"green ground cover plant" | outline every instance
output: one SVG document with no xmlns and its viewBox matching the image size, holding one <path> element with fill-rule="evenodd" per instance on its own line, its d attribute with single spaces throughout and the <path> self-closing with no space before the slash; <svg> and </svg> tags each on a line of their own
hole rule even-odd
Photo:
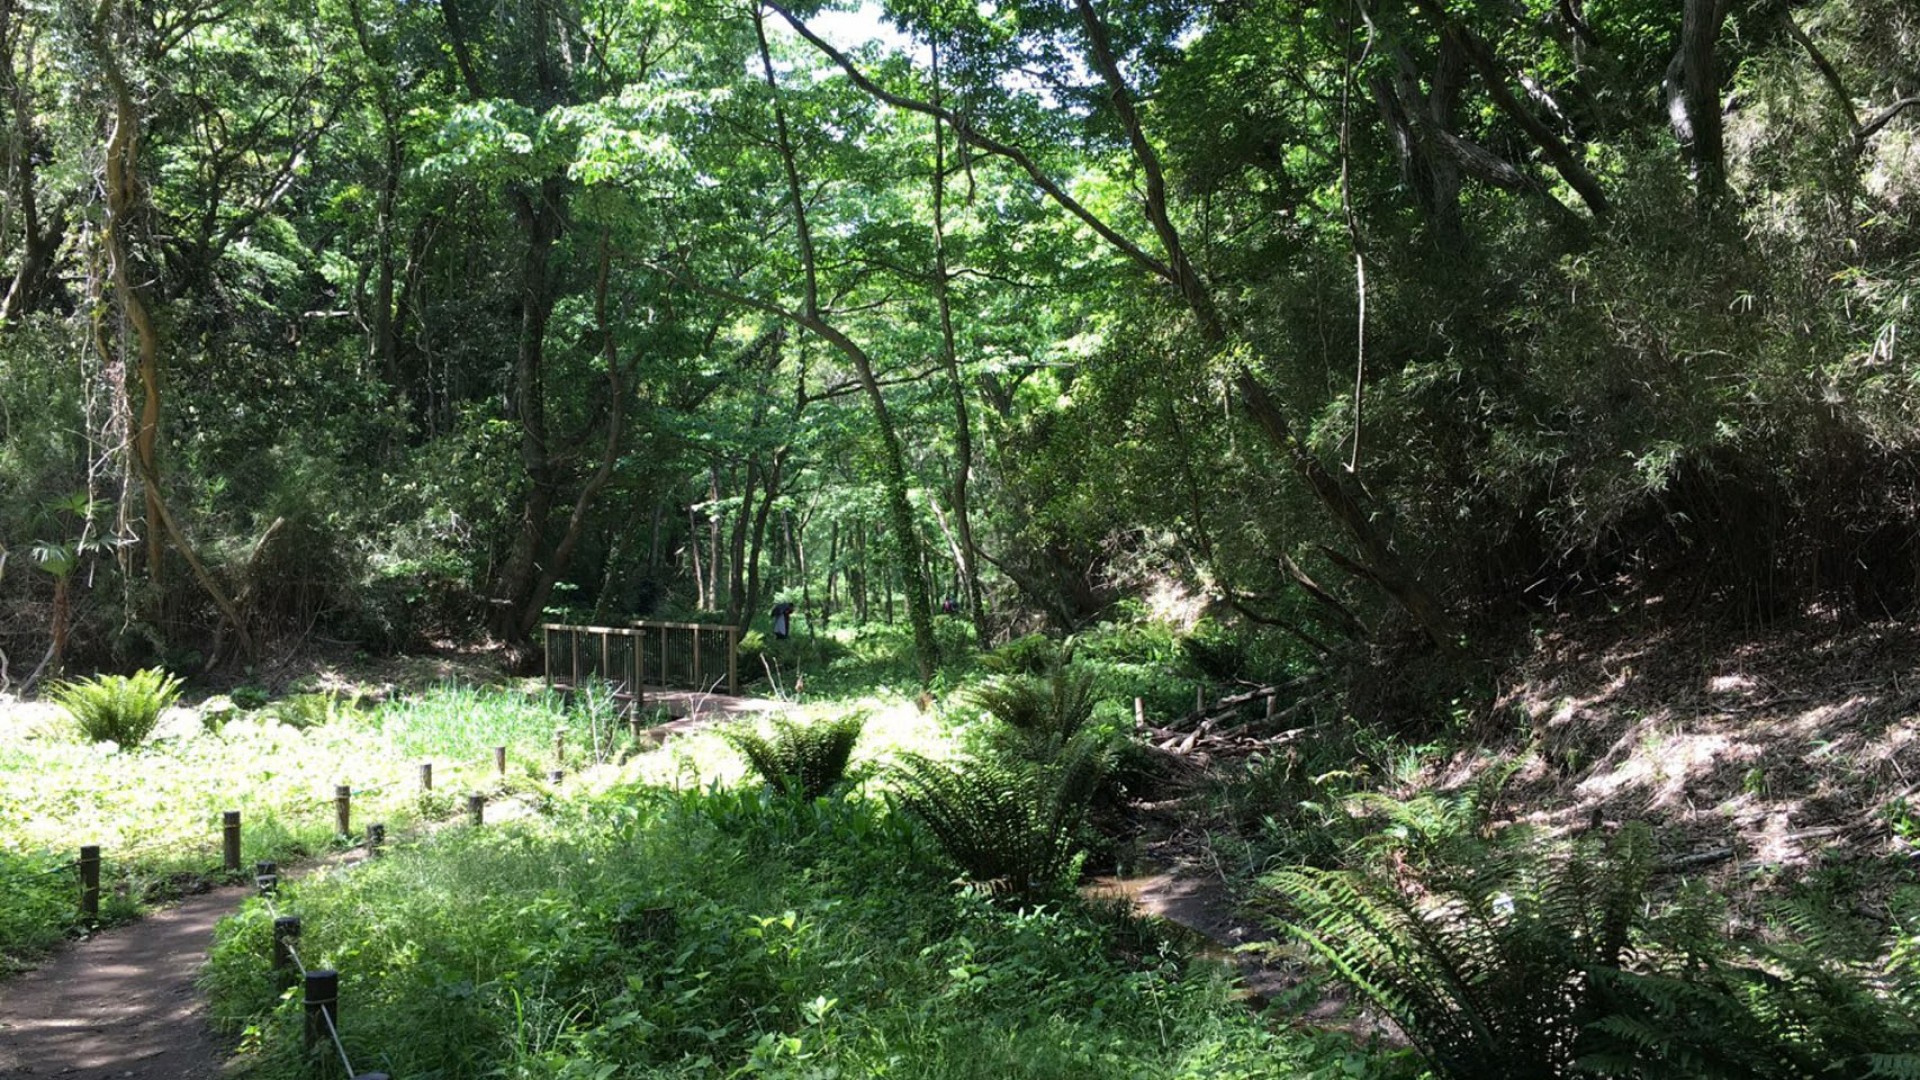
<svg viewBox="0 0 1920 1080">
<path fill-rule="evenodd" d="M 182 680 L 158 668 L 149 668 L 128 676 L 106 674 L 54 684 L 48 688 L 47 698 L 66 711 L 83 737 L 94 743 L 110 742 L 120 746 L 133 747 L 145 742 L 158 724 L 161 715 L 180 695 Z"/>
<path fill-rule="evenodd" d="M 303 916 L 305 960 L 342 971 L 346 1043 L 358 1068 L 441 1078 L 904 1077 L 964 1080 L 993 1077 L 1289 1077 L 1366 1075 L 1339 1042 L 1280 1033 L 1231 1000 L 1218 968 L 1190 958 L 1131 917 L 1073 901 L 1022 908 L 954 887 L 926 832 L 876 799 L 797 801 L 758 788 L 669 791 L 641 785 L 557 805 L 549 816 L 479 829 L 457 828 L 383 862 L 297 884 L 278 904 Z M 298 1000 L 282 995 L 267 965 L 272 912 L 258 901 L 223 925 L 207 978 L 221 1023 L 245 1034 L 256 1076 L 269 1080 L 304 1078 Z"/>
<path fill-rule="evenodd" d="M 69 866 L 81 844 L 98 844 L 103 850 L 103 920 L 112 921 L 135 915 L 143 902 L 172 894 L 189 881 L 218 874 L 221 812 L 239 809 L 243 823 L 243 867 L 264 859 L 286 862 L 336 845 L 333 793 L 340 783 L 353 787 L 352 826 L 357 835 L 367 822 L 382 821 L 396 838 L 454 810 L 453 793 L 499 786 L 489 748 L 510 746 L 509 785 L 526 785 L 539 775 L 558 725 L 585 731 L 587 721 L 550 696 L 446 686 L 365 710 L 347 700 L 302 694 L 249 713 L 228 714 L 214 726 L 176 710 L 150 742 L 118 744 L 88 741 L 63 723 L 45 723 L 0 737 L 0 942 L 0 969 L 19 965 L 77 928 L 77 881 Z M 421 793 L 416 766 L 425 759 L 435 763 L 435 792 Z"/>
<path fill-rule="evenodd" d="M 866 721 L 866 714 L 855 712 L 802 725 L 783 718 L 775 720 L 766 735 L 747 725 L 736 725 L 723 731 L 721 736 L 735 749 L 769 788 L 784 796 L 810 800 L 824 797 L 849 780 L 849 763 Z"/>
</svg>

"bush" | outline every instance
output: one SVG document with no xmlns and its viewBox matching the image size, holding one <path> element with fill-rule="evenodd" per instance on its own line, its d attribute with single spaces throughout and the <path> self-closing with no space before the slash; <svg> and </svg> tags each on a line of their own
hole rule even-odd
<svg viewBox="0 0 1920 1080">
<path fill-rule="evenodd" d="M 280 723 L 300 731 L 339 721 L 351 720 L 360 714 L 357 698 L 347 698 L 333 693 L 301 693 L 289 696 L 277 704 L 273 711 Z"/>
<path fill-rule="evenodd" d="M 1776 915 L 1791 940 L 1777 945 L 1732 946 L 1719 935 L 1718 902 L 1697 899 L 1669 924 L 1677 931 L 1659 951 L 1671 960 L 1644 971 L 1607 973 L 1607 984 L 1619 998 L 1617 1011 L 1593 1024 L 1583 1068 L 1602 1075 L 1777 1080 L 1819 1077 L 1920 1077 L 1920 931 L 1920 898 L 1908 893 L 1895 902 L 1898 927 L 1890 943 L 1862 931 L 1857 921 L 1832 897 L 1814 893 L 1783 902 Z"/>
<path fill-rule="evenodd" d="M 928 827 L 947 856 L 970 878 L 990 891 L 1026 900 L 1054 895 L 1068 885 L 1068 873 L 1083 850 L 1082 833 L 1090 805 L 1112 765 L 1110 738 L 1090 730 L 1073 739 L 1052 763 L 1033 762 L 1014 755 L 991 755 L 957 763 L 937 762 L 915 754 L 903 757 L 897 771 L 899 804 Z"/>
<path fill-rule="evenodd" d="M 826 797 L 846 780 L 849 760 L 866 722 L 866 713 L 859 712 L 802 726 L 784 718 L 774 721 L 772 734 L 766 737 L 744 725 L 722 730 L 721 737 L 742 756 L 770 788 L 782 795 L 810 800 Z"/>
<path fill-rule="evenodd" d="M 1392 1019 L 1438 1075 L 1465 1080 L 1567 1076 L 1582 1052 L 1583 1028 L 1610 1013 L 1610 986 L 1601 974 L 1619 970 L 1628 953 L 1654 859 L 1650 831 L 1638 825 L 1624 829 L 1610 844 L 1553 860 L 1519 843 L 1491 845 L 1445 889 L 1411 879 L 1405 870 L 1332 871 L 1301 867 L 1278 871 L 1265 879 L 1302 913 L 1287 931 L 1328 963 L 1354 990 Z"/>
<path fill-rule="evenodd" d="M 156 727 L 161 713 L 178 698 L 182 684 L 181 680 L 159 669 L 143 669 L 132 676 L 100 675 L 93 678 L 59 683 L 50 687 L 46 696 L 71 715 L 84 736 L 93 743 L 112 742 L 122 747 L 136 746 L 144 742 Z"/>
</svg>

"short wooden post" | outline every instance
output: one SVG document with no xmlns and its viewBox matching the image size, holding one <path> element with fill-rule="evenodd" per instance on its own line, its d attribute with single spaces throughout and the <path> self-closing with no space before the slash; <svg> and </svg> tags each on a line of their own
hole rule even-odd
<svg viewBox="0 0 1920 1080">
<path fill-rule="evenodd" d="M 548 777 L 550 784 L 557 786 L 563 782 L 565 777 L 565 770 L 557 768 L 549 771 Z"/>
<path fill-rule="evenodd" d="M 486 799 L 484 794 L 476 792 L 468 795 L 468 811 L 471 825 L 479 826 L 484 823 L 484 810 Z"/>
<path fill-rule="evenodd" d="M 277 890 L 278 880 L 277 863 L 270 861 L 258 861 L 255 867 L 255 883 L 259 895 L 263 897 L 273 895 Z"/>
<path fill-rule="evenodd" d="M 1195 709 L 1196 715 L 1202 714 L 1206 711 L 1207 699 L 1205 688 L 1196 686 Z"/>
<path fill-rule="evenodd" d="M 370 823 L 367 828 L 366 844 L 369 857 L 379 857 L 386 838 L 386 832 L 384 823 Z"/>
<path fill-rule="evenodd" d="M 728 627 L 728 692 L 730 696 L 739 696 L 738 648 L 740 635 L 740 627 L 736 625 Z"/>
<path fill-rule="evenodd" d="M 223 811 L 223 869 L 230 873 L 238 873 L 241 868 L 241 812 L 237 810 Z"/>
<path fill-rule="evenodd" d="M 352 790 L 350 785 L 337 785 L 335 791 L 336 831 L 338 835 L 347 836 L 351 834 L 351 802 Z"/>
<path fill-rule="evenodd" d="M 498 777 L 505 778 L 507 770 L 507 747 L 502 745 L 493 747 L 493 754 L 495 769 Z"/>
<path fill-rule="evenodd" d="M 1267 696 L 1265 704 L 1265 718 L 1267 722 L 1271 722 L 1275 720 L 1278 712 L 1278 696 L 1276 692 Z"/>
<path fill-rule="evenodd" d="M 637 744 L 642 740 L 644 728 L 640 711 L 636 708 L 628 717 L 628 724 L 632 740 Z"/>
<path fill-rule="evenodd" d="M 1145 729 L 1144 703 L 1142 697 L 1134 697 L 1133 704 L 1134 726 L 1137 731 L 1141 731 Z"/>
<path fill-rule="evenodd" d="M 433 787 L 433 768 L 431 762 L 422 762 L 419 766 L 419 781 L 422 791 L 431 791 Z"/>
<path fill-rule="evenodd" d="M 301 937 L 301 919 L 297 916 L 281 916 L 274 919 L 272 934 L 272 970 L 282 977 L 296 969 L 296 965 L 293 954 L 294 944 Z"/>
<path fill-rule="evenodd" d="M 338 1028 L 338 973 L 331 968 L 306 971 L 304 982 L 305 1021 L 305 1045 L 309 1053 L 328 1046 Z"/>
<path fill-rule="evenodd" d="M 100 870 L 101 864 L 100 847 L 96 845 L 81 846 L 78 864 L 81 888 L 80 909 L 83 919 L 89 922 L 97 921 L 99 913 L 100 883 Z"/>
<path fill-rule="evenodd" d="M 555 732 L 554 749 L 555 763 L 564 764 L 566 757 L 566 738 L 567 730 L 563 727 L 558 727 Z"/>
</svg>

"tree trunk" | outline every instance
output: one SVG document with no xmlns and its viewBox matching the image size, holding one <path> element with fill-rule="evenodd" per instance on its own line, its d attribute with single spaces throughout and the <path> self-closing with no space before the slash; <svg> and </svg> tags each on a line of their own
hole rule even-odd
<svg viewBox="0 0 1920 1080">
<path fill-rule="evenodd" d="M 720 549 L 722 526 L 718 509 L 720 487 L 717 463 L 709 465 L 708 520 L 708 582 L 704 592 L 707 600 L 701 605 L 702 610 L 713 610 L 718 608 L 721 577 L 720 566 Z"/>
<path fill-rule="evenodd" d="M 1681 42 L 1665 74 L 1664 89 L 1671 127 L 1692 167 L 1698 192 L 1703 204 L 1715 202 L 1725 189 L 1724 144 L 1716 54 L 1717 38 L 1728 11 L 1728 0 L 1683 0 Z"/>
<path fill-rule="evenodd" d="M 828 567 L 825 585 L 824 616 L 822 620 L 823 625 L 827 624 L 836 606 L 836 585 L 840 570 L 841 551 L 839 522 L 836 520 L 830 523 L 830 534 Z"/>
<path fill-rule="evenodd" d="M 16 11 L 16 0 L 0 0 L 0 90 L 12 115 L 12 131 L 6 145 L 9 152 L 8 171 L 15 181 L 11 195 L 19 209 L 22 236 L 20 260 L 0 303 L 0 325 L 20 319 L 43 302 L 53 261 L 66 232 L 67 212 L 64 204 L 55 208 L 43 223 L 38 197 L 37 182 L 40 153 L 45 141 L 37 127 L 26 81 L 30 73 L 15 67 L 16 47 L 27 51 L 22 64 L 31 62 L 32 39 L 19 46 L 27 32 Z"/>
<path fill-rule="evenodd" d="M 563 230 L 564 180 L 549 176 L 532 192 L 523 190 L 513 193 L 514 214 L 527 240 L 520 267 L 520 323 L 509 414 L 521 428 L 519 454 L 526 491 L 513 544 L 496 588 L 494 630 L 508 641 L 524 641 L 523 616 L 536 585 L 537 568 L 555 496 L 555 480 L 549 457 L 544 395 L 544 338 L 555 300 L 550 264 L 553 251 Z"/>
<path fill-rule="evenodd" d="M 590 508 L 614 476 L 626 422 L 626 388 L 607 305 L 610 270 L 610 240 L 606 230 L 602 230 L 595 294 L 595 313 L 606 368 L 609 399 L 608 427 L 599 466 L 580 490 L 562 534 L 523 609 L 518 626 L 519 639 L 525 640 L 539 623 L 556 583 L 567 572 L 573 555 L 583 535 Z"/>
<path fill-rule="evenodd" d="M 703 575 L 701 549 L 700 532 L 695 510 L 691 505 L 688 509 L 689 531 L 689 539 L 687 547 L 692 557 L 692 574 L 695 587 L 695 606 L 698 611 L 708 608 L 705 579 Z"/>
<path fill-rule="evenodd" d="M 752 525 L 755 493 L 760 481 L 760 469 L 757 452 L 748 458 L 740 502 L 729 540 L 729 554 L 730 560 L 726 613 L 728 621 L 736 625 L 740 623 L 743 610 L 747 610 L 746 569 L 747 537 Z"/>
<path fill-rule="evenodd" d="M 764 478 L 764 495 L 755 516 L 747 562 L 746 620 L 751 620 L 762 608 L 760 558 L 767 534 L 770 511 L 779 494 L 782 475 L 787 449 L 783 447 L 776 451 Z"/>
<path fill-rule="evenodd" d="M 132 86 L 127 81 L 109 35 L 113 30 L 115 0 L 102 0 L 88 37 L 111 95 L 108 140 L 104 156 L 106 207 L 104 235 L 109 272 L 116 304 L 125 322 L 133 329 L 137 346 L 137 372 L 143 388 L 141 418 L 132 443 L 131 462 L 142 486 L 147 517 L 147 551 L 149 578 L 157 584 L 161 582 L 165 541 L 186 560 L 195 578 L 233 630 L 249 663 L 258 655 L 252 634 L 230 599 L 201 562 L 163 500 L 157 461 L 157 436 L 161 402 L 160 385 L 159 332 L 130 266 L 129 232 L 131 215 L 141 190 L 138 165 L 140 119 Z M 94 340 L 106 361 L 110 355 L 101 312 L 94 313 Z"/>
<path fill-rule="evenodd" d="M 763 8 L 756 6 L 754 16 L 763 73 L 773 97 L 778 152 L 782 163 L 803 270 L 804 306 L 797 321 L 810 332 L 830 343 L 852 362 L 868 401 L 882 444 L 883 482 L 891 525 L 906 581 L 907 604 L 921 683 L 930 683 L 937 660 L 937 645 L 933 633 L 929 597 L 921 576 L 917 534 L 909 499 L 910 483 L 903 447 L 868 353 L 821 315 L 816 261 L 799 173 L 765 33 Z"/>
<path fill-rule="evenodd" d="M 951 495 L 954 512 L 954 549 L 963 596 L 979 647 L 985 649 L 991 638 L 985 613 L 968 500 L 973 454 L 970 413 L 965 383 L 959 366 L 950 297 L 951 276 L 946 258 L 944 216 L 945 192 L 944 174 L 945 166 L 943 122 L 937 113 L 933 119 L 935 165 L 932 176 L 932 206 L 935 265 L 934 284 L 942 335 L 942 360 L 948 375 L 955 413 L 955 466 Z M 935 104 L 940 104 L 938 47 L 932 51 Z"/>
</svg>

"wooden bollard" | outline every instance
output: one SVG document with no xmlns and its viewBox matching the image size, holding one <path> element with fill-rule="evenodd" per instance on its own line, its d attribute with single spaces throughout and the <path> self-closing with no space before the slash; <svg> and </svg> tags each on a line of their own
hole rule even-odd
<svg viewBox="0 0 1920 1080">
<path fill-rule="evenodd" d="M 1134 697 L 1133 702 L 1134 726 L 1137 731 L 1145 729 L 1144 703 L 1142 698 Z"/>
<path fill-rule="evenodd" d="M 329 1046 L 332 1040 L 332 1033 L 338 1031 L 338 973 L 331 969 L 317 969 L 306 972 L 304 983 L 305 1017 L 305 1045 L 310 1053 L 316 1049 Z"/>
<path fill-rule="evenodd" d="M 431 762 L 422 762 L 419 766 L 419 781 L 422 791 L 431 791 L 433 787 L 433 768 Z"/>
<path fill-rule="evenodd" d="M 301 919 L 297 916 L 281 916 L 274 919 L 272 934 L 272 968 L 274 972 L 283 976 L 296 968 L 293 954 L 294 944 L 301 937 Z"/>
<path fill-rule="evenodd" d="M 477 826 L 484 824 L 484 810 L 486 799 L 484 794 L 476 792 L 468 795 L 468 810 L 471 824 Z"/>
<path fill-rule="evenodd" d="M 560 727 L 555 730 L 554 750 L 556 763 L 564 765 L 566 758 L 566 728 Z"/>
<path fill-rule="evenodd" d="M 636 744 L 640 743 L 643 737 L 644 728 L 639 710 L 635 708 L 628 716 L 628 722 L 631 738 Z"/>
<path fill-rule="evenodd" d="M 1275 693 L 1267 696 L 1265 706 L 1265 717 L 1266 721 L 1271 722 L 1275 720 L 1278 712 L 1278 695 Z"/>
<path fill-rule="evenodd" d="M 95 844 L 80 847 L 78 866 L 81 886 L 80 909 L 82 918 L 90 922 L 98 920 L 100 891 L 100 847 Z"/>
<path fill-rule="evenodd" d="M 386 838 L 386 832 L 384 823 L 370 823 L 367 828 L 366 841 L 367 852 L 370 858 L 379 857 Z"/>
<path fill-rule="evenodd" d="M 1207 701 L 1206 691 L 1204 687 L 1196 687 L 1195 708 L 1195 714 L 1202 714 L 1206 711 Z"/>
<path fill-rule="evenodd" d="M 555 768 L 548 773 L 548 779 L 551 784 L 557 786 L 563 782 L 565 777 L 565 770 Z"/>
<path fill-rule="evenodd" d="M 238 873 L 241 868 L 241 812 L 237 810 L 223 811 L 223 860 L 224 870 L 231 873 Z"/>
<path fill-rule="evenodd" d="M 258 861 L 255 867 L 255 882 L 259 895 L 266 896 L 274 894 L 277 890 L 278 881 L 277 864 L 272 861 Z"/>
<path fill-rule="evenodd" d="M 507 772 L 507 747 L 503 745 L 493 747 L 493 755 L 496 774 L 504 780 Z"/>
<path fill-rule="evenodd" d="M 336 827 L 337 834 L 343 836 L 351 835 L 351 801 L 352 789 L 350 785 L 337 785 L 335 791 Z"/>
</svg>

